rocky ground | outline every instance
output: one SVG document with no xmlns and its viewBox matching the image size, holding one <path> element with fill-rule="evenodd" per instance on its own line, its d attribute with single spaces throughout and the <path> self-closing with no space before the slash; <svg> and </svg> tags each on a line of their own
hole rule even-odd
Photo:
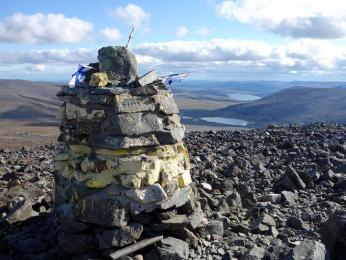
<svg viewBox="0 0 346 260">
<path fill-rule="evenodd" d="M 169 245 L 174 257 L 169 258 L 159 255 L 164 259 L 181 259 L 188 254 L 191 259 L 346 259 L 346 126 L 326 124 L 316 124 L 308 126 L 299 126 L 283 127 L 271 126 L 267 128 L 241 131 L 195 132 L 187 133 L 186 141 L 191 155 L 192 173 L 195 182 L 196 198 L 201 204 L 208 222 L 190 235 L 191 243 L 186 253 L 186 242 L 179 240 L 165 243 Z M 59 255 L 55 248 L 56 240 L 55 220 L 51 213 L 51 199 L 53 184 L 53 156 L 59 148 L 59 143 L 32 148 L 25 148 L 18 150 L 0 150 L 0 212 L 2 220 L 0 224 L 0 259 L 56 259 Z M 146 256 L 147 248 L 140 252 L 146 259 L 153 259 L 150 254 Z M 142 255 L 136 255 L 133 259 L 141 259 Z M 72 241 L 77 244 L 81 241 Z"/>
</svg>

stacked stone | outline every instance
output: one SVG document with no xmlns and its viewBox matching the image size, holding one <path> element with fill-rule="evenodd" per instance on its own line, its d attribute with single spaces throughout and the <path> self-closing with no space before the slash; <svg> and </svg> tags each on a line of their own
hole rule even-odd
<svg viewBox="0 0 346 260">
<path fill-rule="evenodd" d="M 135 56 L 124 47 L 104 47 L 99 50 L 98 55 L 99 63 L 89 64 L 93 69 L 89 70 L 83 82 L 73 87 L 65 86 L 57 95 L 64 101 L 58 113 L 61 123 L 61 134 L 60 139 L 64 144 L 64 148 L 55 158 L 55 201 L 60 220 L 64 227 L 59 235 L 61 246 L 70 253 L 80 253 L 96 247 L 100 250 L 128 245 L 141 237 L 149 237 L 162 232 L 177 233 L 177 225 L 182 229 L 196 227 L 202 220 L 201 214 L 196 219 L 198 207 L 193 203 L 189 159 L 188 152 L 182 141 L 184 137 L 184 128 L 180 123 L 179 111 L 170 92 L 157 77 L 154 70 L 139 78 L 137 76 L 137 65 Z M 73 245 L 80 239 L 82 249 Z M 176 222 L 178 211 L 184 215 Z M 172 220 L 176 224 L 172 230 Z"/>
</svg>

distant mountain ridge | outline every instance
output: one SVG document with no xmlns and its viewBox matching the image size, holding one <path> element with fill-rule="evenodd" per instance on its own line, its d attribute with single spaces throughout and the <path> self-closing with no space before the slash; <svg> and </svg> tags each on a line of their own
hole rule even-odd
<svg viewBox="0 0 346 260">
<path fill-rule="evenodd" d="M 308 82 L 309 87 L 292 87 L 274 93 L 255 101 L 237 104 L 228 106 L 231 102 L 227 102 L 228 98 L 227 95 L 217 91 L 212 87 L 209 89 L 205 87 L 197 93 L 173 89 L 177 103 L 181 105 L 182 114 L 191 118 L 184 121 L 187 124 L 196 124 L 209 126 L 214 124 L 200 121 L 197 120 L 202 117 L 223 117 L 241 119 L 248 121 L 250 127 L 261 127 L 271 123 L 282 124 L 308 124 L 320 121 L 346 124 L 346 90 L 345 83 L 341 82 L 335 82 L 331 83 L 332 87 L 323 87 L 328 83 L 324 82 Z M 53 125 L 58 125 L 55 115 L 60 103 L 55 96 L 62 84 L 47 82 L 36 82 L 20 80 L 0 80 L 0 123 L 5 124 L 9 121 L 16 122 L 26 121 L 31 125 L 38 125 L 42 126 Z M 243 87 L 251 88 L 249 82 L 244 82 Z M 253 88 L 260 87 L 263 82 L 259 81 L 258 85 L 252 85 Z M 276 89 L 280 89 L 285 84 L 281 82 L 282 85 L 277 86 Z M 241 90 L 241 85 L 233 87 Z M 311 85 L 317 85 L 316 89 L 309 86 Z M 210 110 L 225 106 L 227 106 L 221 109 Z M 298 86 L 298 81 L 294 83 Z"/>
<path fill-rule="evenodd" d="M 346 88 L 340 87 L 328 88 L 294 87 L 293 88 L 285 89 L 271 95 L 255 101 L 230 106 L 210 112 L 209 116 L 213 116 L 235 118 L 246 120 L 253 125 L 260 126 L 264 126 L 271 123 L 284 124 L 308 124 L 321 121 L 324 122 L 330 122 L 346 124 Z"/>
</svg>

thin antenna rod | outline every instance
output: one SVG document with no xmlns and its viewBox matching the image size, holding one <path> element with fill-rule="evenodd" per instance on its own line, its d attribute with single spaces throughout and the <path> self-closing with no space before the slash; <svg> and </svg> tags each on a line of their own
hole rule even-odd
<svg viewBox="0 0 346 260">
<path fill-rule="evenodd" d="M 133 27 L 128 39 L 128 41 L 126 45 L 126 48 L 128 48 L 133 38 L 134 30 L 135 32 L 135 27 Z"/>
</svg>

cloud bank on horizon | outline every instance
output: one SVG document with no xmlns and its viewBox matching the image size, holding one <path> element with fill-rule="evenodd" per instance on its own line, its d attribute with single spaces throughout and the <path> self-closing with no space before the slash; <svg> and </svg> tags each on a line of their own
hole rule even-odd
<svg viewBox="0 0 346 260">
<path fill-rule="evenodd" d="M 223 1 L 217 8 L 218 15 L 226 19 L 233 19 L 243 23 L 247 23 L 252 24 L 264 30 L 285 36 L 297 38 L 335 39 L 346 37 L 346 2 L 338 0 L 289 0 L 285 1 L 275 0 L 243 0 L 241 1 Z"/>
<path fill-rule="evenodd" d="M 262 79 L 279 80 L 345 80 L 346 50 L 346 2 L 334 0 L 293 0 L 285 1 L 271 0 L 203 1 L 191 0 L 191 5 L 197 14 L 192 15 L 190 8 L 185 6 L 182 0 L 171 7 L 164 4 L 146 2 L 143 6 L 123 0 L 118 6 L 108 5 L 98 11 L 103 14 L 103 19 L 92 18 L 85 9 L 85 15 L 76 16 L 70 13 L 68 8 L 59 8 L 60 12 L 52 12 L 53 7 L 47 8 L 47 12 L 36 12 L 26 10 L 18 4 L 8 8 L 0 18 L 0 78 L 23 78 L 47 80 L 62 80 L 72 74 L 78 63 L 88 63 L 96 60 L 97 50 L 102 45 L 116 44 L 124 45 L 130 28 L 135 25 L 137 31 L 132 49 L 136 55 L 142 71 L 156 68 L 161 74 L 186 71 L 192 72 L 196 79 L 215 79 L 216 75 L 219 79 L 236 80 Z M 165 14 L 168 9 L 170 13 Z"/>
</svg>

